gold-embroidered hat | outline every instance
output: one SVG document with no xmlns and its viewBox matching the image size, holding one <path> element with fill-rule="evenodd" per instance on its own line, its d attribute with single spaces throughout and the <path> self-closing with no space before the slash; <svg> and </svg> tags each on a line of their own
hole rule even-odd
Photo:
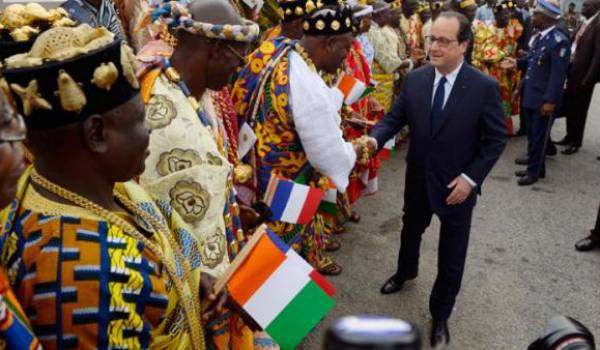
<svg viewBox="0 0 600 350">
<path fill-rule="evenodd" d="M 29 52 L 8 57 L 4 62 L 3 77 L 0 85 L 14 102 L 18 111 L 22 113 L 29 128 L 51 128 L 84 121 L 89 116 L 106 112 L 124 103 L 139 93 L 139 84 L 135 75 L 135 57 L 131 48 L 119 40 L 115 40 L 114 34 L 103 27 L 93 28 L 86 24 L 75 27 L 61 27 L 49 29 L 38 36 Z"/>
</svg>

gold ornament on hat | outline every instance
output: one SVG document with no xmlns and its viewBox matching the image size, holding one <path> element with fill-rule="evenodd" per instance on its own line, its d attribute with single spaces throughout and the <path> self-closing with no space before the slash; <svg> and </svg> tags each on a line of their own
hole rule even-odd
<svg viewBox="0 0 600 350">
<path fill-rule="evenodd" d="M 30 81 L 27 87 L 23 87 L 17 84 L 10 84 L 10 86 L 15 93 L 19 96 L 22 102 L 23 106 L 23 112 L 25 116 L 29 116 L 36 109 L 41 109 L 52 110 L 51 104 L 47 101 L 38 93 L 39 85 L 36 79 Z"/>
<path fill-rule="evenodd" d="M 109 90 L 118 78 L 118 71 L 116 67 L 113 62 L 103 63 L 94 70 L 93 79 L 90 81 L 99 88 Z"/>
<path fill-rule="evenodd" d="M 121 57 L 120 59 L 123 71 L 123 74 L 131 86 L 136 89 L 139 89 L 139 83 L 136 76 L 136 59 L 132 49 L 127 44 L 123 44 L 121 48 Z"/>
<path fill-rule="evenodd" d="M 308 21 L 304 21 L 303 24 L 303 28 L 306 32 L 307 31 L 310 29 L 310 25 L 309 25 Z"/>
<path fill-rule="evenodd" d="M 309 13 L 313 11 L 316 7 L 315 3 L 311 0 L 308 0 L 306 3 L 305 8 L 307 13 Z"/>
<path fill-rule="evenodd" d="M 351 25 L 351 20 L 348 18 L 346 18 L 345 23 L 347 27 L 350 27 Z"/>
<path fill-rule="evenodd" d="M 298 16 L 304 15 L 303 14 L 303 9 L 299 6 L 297 6 L 295 10 L 295 14 Z"/>
<path fill-rule="evenodd" d="M 325 27 L 325 22 L 322 20 L 318 20 L 316 23 L 315 27 L 319 30 L 323 30 Z"/>
<path fill-rule="evenodd" d="M 71 112 L 75 112 L 79 113 L 87 103 L 87 100 L 85 94 L 81 88 L 65 70 L 60 70 L 58 80 L 58 93 L 60 100 L 62 108 L 67 111 Z"/>
<path fill-rule="evenodd" d="M 12 106 L 14 106 L 14 99 L 10 88 L 7 82 L 4 78 L 0 78 L 0 89 L 4 94 L 8 103 Z"/>
<path fill-rule="evenodd" d="M 71 28 L 67 27 L 59 27 L 48 30 L 39 35 L 29 52 L 12 56 L 5 60 L 8 69 L 17 68 L 32 67 L 40 65 L 45 61 L 62 61 L 106 46 L 114 41 L 114 34 L 103 27 L 93 28 L 86 24 Z"/>
<path fill-rule="evenodd" d="M 340 29 L 341 25 L 339 21 L 335 20 L 331 23 L 331 27 L 334 31 L 338 31 Z"/>
<path fill-rule="evenodd" d="M 71 26 L 76 23 L 68 18 L 68 12 L 62 8 L 47 10 L 38 3 L 30 3 L 25 5 L 21 4 L 12 4 L 6 7 L 0 17 L 0 29 L 7 29 L 14 41 L 27 41 L 34 35 L 39 34 L 39 25 L 45 22 L 53 27 L 60 26 Z"/>
<path fill-rule="evenodd" d="M 289 8 L 285 10 L 285 15 L 289 16 L 290 15 L 292 14 L 291 8 L 290 10 Z"/>
</svg>

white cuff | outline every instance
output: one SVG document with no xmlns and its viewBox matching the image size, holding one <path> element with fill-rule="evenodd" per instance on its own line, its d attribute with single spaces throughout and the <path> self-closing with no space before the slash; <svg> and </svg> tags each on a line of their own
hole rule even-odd
<svg viewBox="0 0 600 350">
<path fill-rule="evenodd" d="M 469 176 L 464 173 L 461 174 L 461 175 L 473 188 L 477 187 L 477 183 L 470 178 Z"/>
</svg>

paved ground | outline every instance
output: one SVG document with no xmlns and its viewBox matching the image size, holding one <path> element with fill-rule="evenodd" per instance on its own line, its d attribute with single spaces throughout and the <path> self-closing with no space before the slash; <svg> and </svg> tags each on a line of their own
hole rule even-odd
<svg viewBox="0 0 600 350">
<path fill-rule="evenodd" d="M 542 332 L 546 322 L 555 314 L 567 314 L 589 326 L 600 339 L 600 252 L 576 253 L 572 245 L 593 226 L 600 197 L 600 161 L 595 160 L 600 153 L 600 98 L 597 98 L 587 128 L 584 149 L 572 156 L 557 155 L 547 161 L 547 178 L 532 187 L 518 188 L 513 172 L 519 168 L 512 162 L 525 148 L 526 138 L 513 138 L 487 181 L 475 211 L 466 271 L 462 288 L 450 325 L 452 340 L 451 349 L 523 349 Z M 379 295 L 380 285 L 394 272 L 399 244 L 406 149 L 404 148 L 385 164 L 380 177 L 380 193 L 362 200 L 356 208 L 364 217 L 361 223 L 348 226 L 348 232 L 341 237 L 343 248 L 333 256 L 346 268 L 342 275 L 331 279 L 338 289 L 337 305 L 333 312 L 303 343 L 302 349 L 319 349 L 325 328 L 335 317 L 352 314 L 381 314 L 414 321 L 428 338 L 430 323 L 427 305 L 436 270 L 439 223 L 436 218 L 424 238 L 419 276 L 417 280 L 407 283 L 400 293 L 388 296 Z M 560 119 L 553 131 L 554 139 L 564 136 L 565 121 Z"/>
</svg>

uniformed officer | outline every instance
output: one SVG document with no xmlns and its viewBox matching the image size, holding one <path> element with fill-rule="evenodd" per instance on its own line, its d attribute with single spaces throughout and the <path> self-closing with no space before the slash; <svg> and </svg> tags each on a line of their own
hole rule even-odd
<svg viewBox="0 0 600 350">
<path fill-rule="evenodd" d="M 525 76 L 522 82 L 521 91 L 523 96 L 522 113 L 527 122 L 528 149 L 529 163 L 526 170 L 517 171 L 516 175 L 521 177 L 517 183 L 521 186 L 530 185 L 545 177 L 545 155 L 556 107 L 560 102 L 564 84 L 567 75 L 570 53 L 570 43 L 567 37 L 558 30 L 555 25 L 560 17 L 560 8 L 558 0 L 538 0 L 532 19 L 532 24 L 538 32 L 530 39 L 530 48 L 526 59 L 514 60 L 508 60 L 512 69 L 516 64 L 525 71 Z"/>
</svg>

